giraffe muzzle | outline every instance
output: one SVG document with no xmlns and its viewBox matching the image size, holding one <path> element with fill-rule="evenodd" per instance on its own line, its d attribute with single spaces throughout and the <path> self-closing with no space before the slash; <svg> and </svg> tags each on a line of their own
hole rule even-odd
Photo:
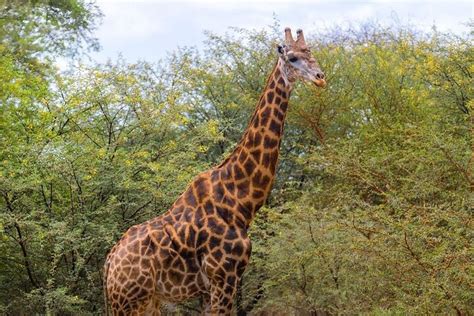
<svg viewBox="0 0 474 316">
<path fill-rule="evenodd" d="M 314 79 L 313 82 L 317 87 L 324 88 L 326 85 L 326 81 L 323 79 Z"/>
<path fill-rule="evenodd" d="M 321 88 L 324 88 L 326 85 L 325 77 L 324 73 L 320 72 L 318 72 L 313 76 L 312 81 L 315 85 Z"/>
</svg>

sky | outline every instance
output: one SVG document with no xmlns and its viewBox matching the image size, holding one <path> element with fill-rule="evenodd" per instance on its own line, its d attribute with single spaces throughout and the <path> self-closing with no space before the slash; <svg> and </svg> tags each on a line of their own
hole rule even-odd
<svg viewBox="0 0 474 316">
<path fill-rule="evenodd" d="M 91 59 L 100 62 L 116 59 L 120 53 L 128 61 L 146 60 L 154 63 L 179 47 L 188 46 L 200 47 L 205 38 L 204 31 L 208 30 L 222 35 L 231 27 L 240 27 L 259 30 L 267 27 L 273 23 L 275 16 L 283 27 L 288 26 L 293 29 L 302 28 L 306 33 L 349 23 L 356 24 L 360 22 L 375 20 L 381 23 L 393 23 L 394 19 L 406 24 L 413 25 L 420 29 L 429 30 L 434 24 L 440 31 L 450 31 L 458 33 L 467 32 L 466 22 L 473 19 L 473 2 L 465 1 L 395 1 L 379 0 L 375 1 L 285 0 L 203 0 L 199 1 L 183 0 L 97 0 L 97 4 L 104 14 L 102 22 L 95 33 L 98 38 L 102 48 L 99 52 L 90 54 Z"/>
</svg>

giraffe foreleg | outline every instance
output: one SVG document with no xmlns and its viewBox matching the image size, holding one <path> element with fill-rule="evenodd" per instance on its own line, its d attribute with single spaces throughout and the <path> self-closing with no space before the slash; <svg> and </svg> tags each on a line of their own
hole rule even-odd
<svg viewBox="0 0 474 316">
<path fill-rule="evenodd" d="M 204 270 L 209 282 L 209 286 L 208 290 L 209 296 L 209 302 L 206 307 L 205 311 L 205 315 L 230 315 L 232 311 L 233 303 L 237 291 L 237 287 L 242 275 L 244 272 L 249 260 L 251 249 L 251 244 L 248 238 L 239 239 L 227 240 L 221 249 L 227 254 L 223 255 L 221 250 L 215 251 L 205 258 L 204 263 Z"/>
<path fill-rule="evenodd" d="M 148 316 L 161 316 L 160 303 L 160 301 L 157 295 L 154 295 L 149 303 L 146 308 L 143 314 L 141 315 Z"/>
<path fill-rule="evenodd" d="M 204 315 L 231 315 L 233 304 L 234 299 L 237 291 L 237 286 L 239 281 L 239 277 L 233 273 L 227 273 L 211 281 L 210 288 L 210 292 L 208 296 L 204 296 L 204 305 L 205 303 Z"/>
</svg>

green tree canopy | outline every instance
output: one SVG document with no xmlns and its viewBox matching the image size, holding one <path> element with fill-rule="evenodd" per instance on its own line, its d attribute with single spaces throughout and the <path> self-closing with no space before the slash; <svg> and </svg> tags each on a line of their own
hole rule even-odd
<svg viewBox="0 0 474 316">
<path fill-rule="evenodd" d="M 470 37 L 436 32 L 422 33 L 403 26 L 387 28 L 369 23 L 358 28 L 327 30 L 307 40 L 327 76 L 328 86 L 323 91 L 300 83 L 293 92 L 282 147 L 278 176 L 272 194 L 251 228 L 252 260 L 238 294 L 238 312 L 357 314 L 467 314 L 473 304 L 472 279 L 473 100 L 473 51 Z M 96 45 L 91 32 L 100 15 L 92 3 L 79 1 L 5 2 L 0 25 L 0 145 L 0 312 L 7 314 L 95 314 L 103 312 L 101 271 L 106 252 L 128 227 L 163 213 L 197 173 L 215 165 L 230 152 L 242 134 L 268 74 L 276 59 L 274 47 L 280 36 L 279 25 L 259 32 L 233 28 L 225 35 L 209 33 L 203 50 L 188 48 L 177 50 L 160 64 L 130 63 L 122 60 L 100 65 L 80 64 L 67 73 L 58 73 L 48 57 L 81 53 L 83 46 Z M 192 302 L 174 309 L 190 314 L 197 305 Z"/>
</svg>

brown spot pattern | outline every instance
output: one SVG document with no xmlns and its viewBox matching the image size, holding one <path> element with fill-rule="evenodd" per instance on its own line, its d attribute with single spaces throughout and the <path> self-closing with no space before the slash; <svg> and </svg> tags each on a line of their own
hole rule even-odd
<svg viewBox="0 0 474 316">
<path fill-rule="evenodd" d="M 278 64 L 274 70 L 251 119 L 250 124 L 236 150 L 220 165 L 199 175 L 167 212 L 142 224 L 131 227 L 110 251 L 105 264 L 105 288 L 109 305 L 114 315 L 159 315 L 160 298 L 174 303 L 203 295 L 206 314 L 230 314 L 239 280 L 249 261 L 251 246 L 247 233 L 247 229 L 256 212 L 268 197 L 275 174 L 288 99 L 290 91 L 282 77 Z"/>
</svg>

